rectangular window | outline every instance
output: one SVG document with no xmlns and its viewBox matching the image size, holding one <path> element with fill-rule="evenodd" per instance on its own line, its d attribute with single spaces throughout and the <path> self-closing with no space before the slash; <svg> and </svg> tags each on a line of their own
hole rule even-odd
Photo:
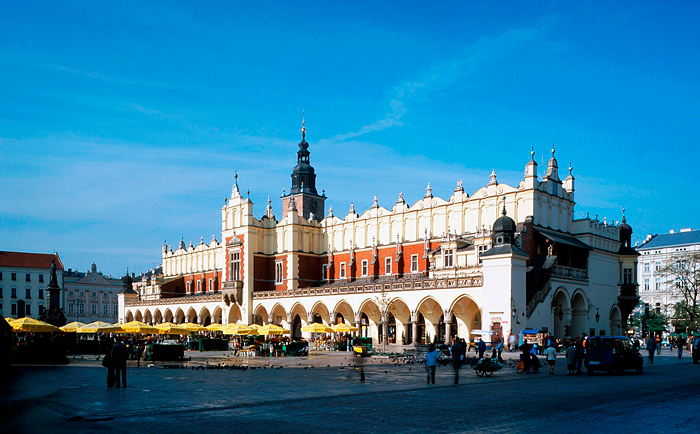
<svg viewBox="0 0 700 434">
<path fill-rule="evenodd" d="M 340 263 L 340 277 L 341 279 L 345 279 L 346 277 L 346 263 L 344 262 L 342 263 Z"/>
<path fill-rule="evenodd" d="M 283 262 L 280 261 L 275 263 L 275 283 L 278 284 L 282 284 L 284 279 L 283 272 Z"/>
<path fill-rule="evenodd" d="M 3 298 L 3 289 L 4 288 L 0 287 L 0 299 Z"/>
<path fill-rule="evenodd" d="M 650 264 L 647 262 L 645 262 L 644 265 L 644 270 L 645 272 L 649 272 L 650 270 Z"/>
<path fill-rule="evenodd" d="M 660 262 L 656 262 L 655 265 L 655 269 L 656 271 L 660 271 L 661 267 L 661 263 Z"/>
<path fill-rule="evenodd" d="M 118 305 L 114 305 L 113 308 L 113 315 L 118 315 Z"/>
<path fill-rule="evenodd" d="M 11 306 L 11 315 L 16 316 L 17 314 L 17 305 L 13 303 Z"/>
<path fill-rule="evenodd" d="M 186 289 L 187 293 L 191 293 L 192 291 L 192 287 L 191 283 L 192 283 L 191 281 L 187 281 L 186 284 Z"/>
<path fill-rule="evenodd" d="M 38 297 L 39 299 L 43 299 L 44 297 L 44 291 L 43 289 L 39 289 L 38 293 Z"/>
<path fill-rule="evenodd" d="M 17 289 L 15 288 L 11 288 L 11 297 L 13 298 L 17 298 Z"/>
<path fill-rule="evenodd" d="M 92 298 L 94 301 L 97 297 L 96 291 L 92 291 Z"/>
<path fill-rule="evenodd" d="M 214 291 L 213 284 L 213 279 L 209 279 L 209 283 L 208 288 L 209 286 L 209 292 L 213 292 Z"/>
<path fill-rule="evenodd" d="M 26 279 L 25 277 L 26 282 L 31 282 L 31 275 L 30 273 L 26 273 Z"/>
<path fill-rule="evenodd" d="M 74 310 L 74 304 L 72 303 L 68 303 L 68 312 L 69 314 L 73 314 Z"/>
<path fill-rule="evenodd" d="M 630 268 L 626 268 L 624 269 L 623 270 L 623 283 L 627 284 L 631 284 L 633 281 L 632 271 L 634 271 Z"/>
<path fill-rule="evenodd" d="M 39 279 L 39 283 L 44 283 L 44 276 L 43 274 L 39 274 L 38 279 Z"/>
<path fill-rule="evenodd" d="M 197 292 L 202 292 L 202 282 L 203 281 L 199 280 L 197 282 Z"/>
<path fill-rule="evenodd" d="M 93 315 L 97 314 L 97 304 L 93 303 L 91 306 L 91 314 Z"/>
<path fill-rule="evenodd" d="M 445 268 L 454 267 L 454 250 L 452 249 L 446 249 L 444 252 L 444 266 Z"/>
<path fill-rule="evenodd" d="M 411 272 L 416 273 L 414 272 L 418 272 L 418 255 L 414 254 L 415 255 L 411 255 Z"/>
<path fill-rule="evenodd" d="M 235 281 L 240 281 L 240 252 L 231 252 L 230 267 L 230 280 Z"/>
<path fill-rule="evenodd" d="M 478 261 L 480 265 L 482 263 L 481 254 L 488 250 L 488 245 L 479 245 L 478 248 Z"/>
<path fill-rule="evenodd" d="M 31 297 L 31 288 L 26 288 L 25 291 L 25 297 L 26 299 L 30 299 Z"/>
<path fill-rule="evenodd" d="M 368 260 L 364 259 L 366 260 L 362 260 L 361 265 L 361 274 L 364 278 L 365 277 L 368 275 Z"/>
<path fill-rule="evenodd" d="M 661 304 L 657 302 L 656 305 L 655 310 L 657 314 L 660 314 L 661 312 Z"/>
<path fill-rule="evenodd" d="M 107 292 L 103 292 L 103 298 L 107 298 L 109 297 L 109 293 Z"/>
<path fill-rule="evenodd" d="M 328 266 L 327 264 L 323 264 L 322 267 L 322 274 L 321 279 L 322 281 L 326 281 L 327 279 L 328 270 Z"/>
<path fill-rule="evenodd" d="M 25 307 L 25 315 L 30 316 L 32 314 L 31 311 L 31 304 L 26 304 Z"/>
<path fill-rule="evenodd" d="M 68 293 L 69 296 L 73 296 L 73 290 L 69 290 Z"/>
<path fill-rule="evenodd" d="M 0 281 L 4 280 L 3 279 L 3 275 L 1 271 L 0 273 Z"/>
<path fill-rule="evenodd" d="M 3 311 L 3 305 L 4 304 L 0 303 L 0 313 L 4 312 Z"/>
<path fill-rule="evenodd" d="M 40 316 L 44 314 L 45 308 L 43 305 L 40 305 L 39 308 L 39 314 Z"/>
<path fill-rule="evenodd" d="M 385 260 L 385 274 L 388 275 L 392 274 L 392 258 L 390 257 L 386 257 Z"/>
<path fill-rule="evenodd" d="M 655 290 L 658 291 L 661 289 L 661 280 L 660 278 L 656 278 L 655 281 Z"/>
<path fill-rule="evenodd" d="M 103 304 L 103 314 L 104 316 L 108 315 L 109 309 L 109 308 L 107 304 Z"/>
<path fill-rule="evenodd" d="M 16 281 L 17 280 L 16 273 L 12 272 L 14 273 L 11 273 L 11 279 L 12 281 Z"/>
<path fill-rule="evenodd" d="M 644 289 L 645 291 L 649 291 L 650 289 L 650 282 L 648 278 L 645 278 L 644 281 Z"/>
</svg>

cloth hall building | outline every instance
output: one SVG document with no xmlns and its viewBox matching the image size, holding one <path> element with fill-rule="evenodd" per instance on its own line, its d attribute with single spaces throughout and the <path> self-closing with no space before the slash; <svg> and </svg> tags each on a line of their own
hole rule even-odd
<svg viewBox="0 0 700 434">
<path fill-rule="evenodd" d="M 525 166 L 524 177 L 515 187 L 498 182 L 494 171 L 487 184 L 468 194 L 460 180 L 450 198 L 434 197 L 429 184 L 421 200 L 408 204 L 401 193 L 390 207 L 380 206 L 375 196 L 372 207 L 359 215 L 352 204 L 344 215 L 326 208 L 326 194 L 316 191 L 316 178 L 303 128 L 290 192 L 282 197 L 281 209 L 276 216 L 269 200 L 263 217 L 254 218 L 252 201 L 240 193 L 237 176 L 230 197 L 221 210 L 221 235 L 206 243 L 162 247 L 162 265 L 119 297 L 119 321 L 223 323 L 275 323 L 291 330 L 294 337 L 305 335 L 300 328 L 315 321 L 330 325 L 343 322 L 359 327 L 358 334 L 400 343 L 446 340 L 453 335 L 468 338 L 471 331 L 487 329 L 502 337 L 530 328 L 545 330 L 557 337 L 607 333 L 620 334 L 626 317 L 638 302 L 636 271 L 637 253 L 630 245 L 632 229 L 623 219 L 621 224 L 588 218 L 574 219 L 574 178 L 569 167 L 568 176 L 561 181 L 554 152 L 541 179 L 533 154 Z"/>
</svg>

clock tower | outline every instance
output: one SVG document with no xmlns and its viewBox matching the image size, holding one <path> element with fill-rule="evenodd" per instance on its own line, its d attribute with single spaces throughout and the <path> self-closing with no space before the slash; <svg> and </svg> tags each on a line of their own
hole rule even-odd
<svg viewBox="0 0 700 434">
<path fill-rule="evenodd" d="M 298 144 L 299 148 L 297 162 L 291 175 L 292 181 L 292 187 L 289 193 L 282 196 L 282 201 L 283 217 L 292 212 L 296 212 L 301 216 L 308 220 L 312 217 L 316 220 L 323 220 L 325 213 L 325 194 L 319 195 L 315 185 L 316 175 L 314 169 L 310 164 L 310 158 L 309 145 L 305 138 L 306 131 L 305 122 L 303 119 L 302 126 L 302 141 Z"/>
</svg>

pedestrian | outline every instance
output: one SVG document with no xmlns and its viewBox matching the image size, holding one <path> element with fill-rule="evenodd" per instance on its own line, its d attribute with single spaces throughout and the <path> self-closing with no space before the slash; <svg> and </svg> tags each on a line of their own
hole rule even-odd
<svg viewBox="0 0 700 434">
<path fill-rule="evenodd" d="M 516 336 L 512 333 L 510 333 L 509 338 L 509 351 L 513 352 L 514 351 L 516 350 L 516 346 L 517 340 Z"/>
<path fill-rule="evenodd" d="M 661 353 L 662 341 L 661 336 L 660 334 L 657 334 L 655 340 L 657 353 L 655 354 L 660 355 Z"/>
<path fill-rule="evenodd" d="M 461 367 L 462 363 L 462 358 L 464 351 L 462 346 L 456 336 L 453 340 L 453 345 L 451 349 L 453 365 L 454 373 L 454 384 L 459 384 L 459 371 Z"/>
<path fill-rule="evenodd" d="M 685 347 L 686 343 L 685 339 L 681 336 L 678 336 L 675 341 L 678 353 L 678 359 L 681 360 L 684 347 Z"/>
<path fill-rule="evenodd" d="M 649 335 L 647 339 L 646 340 L 646 348 L 649 354 L 649 359 L 651 364 L 655 363 L 654 362 L 654 353 L 656 349 L 656 341 L 652 335 Z"/>
<path fill-rule="evenodd" d="M 105 355 L 102 361 L 102 366 L 106 367 L 108 371 L 107 378 L 107 387 L 115 387 L 115 377 L 114 368 L 111 357 L 111 350 L 113 346 L 113 339 L 108 337 L 107 344 L 107 350 Z"/>
<path fill-rule="evenodd" d="M 568 375 L 574 375 L 576 370 L 577 350 L 574 344 L 568 341 L 567 348 L 565 354 L 567 365 Z"/>
<path fill-rule="evenodd" d="M 127 385 L 127 377 L 126 372 L 128 353 L 126 346 L 122 341 L 122 337 L 117 336 L 117 341 L 113 346 L 111 352 L 111 357 L 115 372 L 115 387 L 120 389 L 120 373 L 121 375 L 121 382 L 126 389 Z"/>
<path fill-rule="evenodd" d="M 504 347 L 503 343 L 504 342 L 499 339 L 497 342 L 496 348 L 497 356 L 497 360 L 502 363 L 504 363 L 504 361 L 502 358 L 503 347 Z"/>
<path fill-rule="evenodd" d="M 486 345 L 482 338 L 479 338 L 479 340 L 477 346 L 478 351 L 479 355 L 479 359 L 483 358 L 486 350 Z"/>
<path fill-rule="evenodd" d="M 554 369 L 556 361 L 556 357 L 557 353 L 555 347 L 554 349 L 554 345 L 550 345 L 544 352 L 544 354 L 546 357 L 549 368 L 549 375 L 554 375 Z"/>
<path fill-rule="evenodd" d="M 435 384 L 435 372 L 439 356 L 439 353 L 436 349 L 435 344 L 430 344 L 428 351 L 425 357 L 425 363 L 427 374 L 427 384 Z"/>
<path fill-rule="evenodd" d="M 584 348 L 585 337 L 581 338 L 577 337 L 575 345 L 576 351 L 576 373 L 581 375 L 582 371 L 584 352 Z"/>
</svg>

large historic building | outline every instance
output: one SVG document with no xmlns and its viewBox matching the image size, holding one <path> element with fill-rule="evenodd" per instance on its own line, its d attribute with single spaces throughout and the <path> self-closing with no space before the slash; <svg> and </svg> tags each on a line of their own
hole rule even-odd
<svg viewBox="0 0 700 434">
<path fill-rule="evenodd" d="M 644 242 L 638 248 L 640 255 L 638 267 L 638 274 L 640 278 L 640 296 L 646 309 L 672 317 L 674 313 L 674 306 L 683 299 L 682 293 L 676 286 L 677 282 L 672 282 L 662 271 L 670 258 L 683 254 L 700 251 L 700 230 L 694 230 L 687 228 L 665 234 L 648 235 Z"/>
<path fill-rule="evenodd" d="M 0 251 L 0 314 L 6 317 L 19 318 L 27 316 L 36 318 L 42 315 L 48 306 L 49 296 L 46 289 L 49 282 L 52 260 L 55 261 L 57 272 L 57 285 L 63 286 L 64 267 L 58 254 L 45 254 L 20 252 Z"/>
<path fill-rule="evenodd" d="M 94 321 L 116 322 L 118 317 L 118 295 L 123 289 L 123 284 L 121 280 L 106 276 L 97 270 L 97 266 L 94 262 L 86 273 L 70 269 L 66 270 L 63 277 L 64 287 L 61 293 L 61 303 L 67 322 L 78 321 L 88 324 Z"/>
<path fill-rule="evenodd" d="M 574 219 L 574 178 L 571 172 L 561 181 L 553 148 L 544 176 L 540 178 L 533 151 L 522 180 L 515 186 L 499 183 L 494 171 L 486 184 L 469 194 L 459 180 L 452 195 L 446 199 L 434 196 L 429 183 L 422 198 L 411 204 L 400 194 L 391 206 L 381 206 L 375 197 L 371 208 L 359 214 L 352 203 L 346 213 L 326 208 L 326 194 L 316 191 L 316 177 L 303 127 L 290 191 L 282 197 L 281 210 L 275 215 L 269 198 L 263 217 L 256 219 L 250 198 L 241 195 L 237 175 L 228 201 L 221 209 L 221 233 L 206 243 L 162 247 L 162 269 L 141 280 L 136 291 L 120 295 L 119 321 L 226 323 L 274 323 L 291 329 L 294 336 L 301 336 L 300 328 L 310 322 L 333 324 L 341 322 L 357 325 L 361 334 L 403 343 L 448 338 L 453 335 L 468 337 L 471 330 L 488 329 L 502 336 L 529 328 L 545 329 L 558 337 L 622 332 L 621 326 L 638 300 L 636 272 L 637 252 L 630 246 L 632 229 L 623 219 L 621 224 L 588 218 Z"/>
</svg>

